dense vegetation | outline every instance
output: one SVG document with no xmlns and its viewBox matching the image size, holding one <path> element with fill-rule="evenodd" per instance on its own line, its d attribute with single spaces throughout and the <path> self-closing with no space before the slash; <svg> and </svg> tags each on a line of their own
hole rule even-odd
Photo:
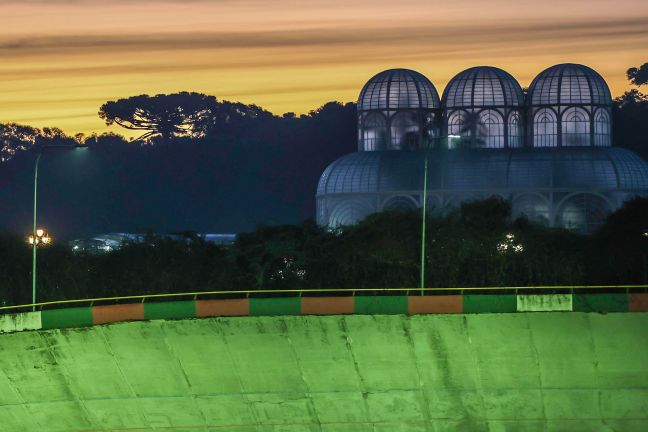
<svg viewBox="0 0 648 432">
<path fill-rule="evenodd" d="M 186 240 L 173 240 L 152 235 L 143 242 L 128 244 L 115 252 L 104 254 L 73 254 L 69 247 L 60 244 L 40 250 L 39 300 L 46 300 L 196 291 L 317 288 L 372 288 L 395 287 L 416 288 L 419 283 L 421 212 L 386 212 L 370 216 L 358 225 L 335 231 L 323 230 L 310 221 L 297 225 L 262 227 L 253 232 L 241 234 L 233 246 L 216 246 L 187 233 Z M 523 219 L 510 220 L 510 205 L 497 197 L 465 204 L 454 213 L 429 217 L 426 255 L 427 287 L 438 287 L 615 284 L 645 283 L 648 263 L 648 239 L 645 235 L 648 200 L 636 198 L 610 216 L 600 231 L 594 236 L 582 236 L 568 231 L 535 225 Z M 0 301 L 4 304 L 29 304 L 31 292 L 30 286 L 31 254 L 23 239 L 10 235 L 0 237 Z M 524 246 L 521 251 L 498 249 L 498 244 L 506 243 L 506 234 L 514 234 L 512 244 Z"/>
</svg>

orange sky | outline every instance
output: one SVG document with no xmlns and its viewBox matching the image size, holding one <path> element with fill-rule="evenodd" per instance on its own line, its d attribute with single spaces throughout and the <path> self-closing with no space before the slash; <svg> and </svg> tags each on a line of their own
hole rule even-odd
<svg viewBox="0 0 648 432">
<path fill-rule="evenodd" d="M 118 127 L 107 128 L 96 114 L 103 101 L 145 93 L 164 93 L 188 90 L 213 94 L 219 98 L 258 104 L 278 114 L 289 111 L 303 114 L 329 100 L 354 101 L 364 82 L 381 69 L 396 67 L 414 68 L 429 77 L 441 93 L 448 80 L 460 70 L 476 65 L 494 65 L 511 72 L 525 87 L 543 68 L 559 62 L 581 62 L 598 70 L 607 80 L 614 96 L 628 89 L 624 70 L 648 61 L 648 0 L 397 0 L 111 0 L 0 0 L 0 122 L 16 122 L 38 126 L 57 126 L 69 133 L 113 130 L 120 133 L 126 132 Z"/>
</svg>

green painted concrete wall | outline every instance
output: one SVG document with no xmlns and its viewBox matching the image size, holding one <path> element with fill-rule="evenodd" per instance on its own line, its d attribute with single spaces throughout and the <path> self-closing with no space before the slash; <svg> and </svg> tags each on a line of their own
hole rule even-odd
<svg viewBox="0 0 648 432">
<path fill-rule="evenodd" d="M 299 432 L 548 431 L 647 431 L 648 425 L 648 313 L 615 313 L 543 312 L 504 314 L 295 316 L 276 316 L 132 322 L 73 329 L 39 330 L 0 335 L 0 430 L 49 432 L 133 430 L 260 432 Z M 65 322 L 65 315 L 47 318 L 43 313 L 43 323 L 55 318 Z M 373 304 L 369 308 L 391 308 L 395 305 Z M 293 304 L 264 305 L 271 310 Z M 174 315 L 174 310 L 160 310 L 154 313 Z M 508 308 L 509 299 L 500 302 Z"/>
</svg>

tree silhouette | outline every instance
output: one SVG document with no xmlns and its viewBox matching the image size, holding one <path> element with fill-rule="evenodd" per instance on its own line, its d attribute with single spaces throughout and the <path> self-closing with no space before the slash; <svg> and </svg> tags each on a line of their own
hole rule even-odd
<svg viewBox="0 0 648 432">
<path fill-rule="evenodd" d="M 216 97 L 192 92 L 181 92 L 176 94 L 141 95 L 107 102 L 100 107 L 99 115 L 108 125 L 117 124 L 127 129 L 145 131 L 137 140 L 151 144 L 159 136 L 166 144 L 173 138 L 182 137 L 199 138 L 205 133 L 197 127 L 211 117 L 216 107 Z"/>
<path fill-rule="evenodd" d="M 635 67 L 629 68 L 626 72 L 627 77 L 630 82 L 635 85 L 640 86 L 648 84 L 648 63 L 645 63 L 639 67 Z"/>
<path fill-rule="evenodd" d="M 5 162 L 12 158 L 17 152 L 26 150 L 32 147 L 35 143 L 41 131 L 35 128 L 14 123 L 7 124 L 0 124 L 0 162 Z"/>
<path fill-rule="evenodd" d="M 462 144 L 466 144 L 468 147 L 479 144 L 483 144 L 488 134 L 488 130 L 484 124 L 480 120 L 479 113 L 470 112 L 465 115 L 463 123 L 459 132 L 461 137 L 468 137 L 467 144 L 462 138 Z"/>
</svg>

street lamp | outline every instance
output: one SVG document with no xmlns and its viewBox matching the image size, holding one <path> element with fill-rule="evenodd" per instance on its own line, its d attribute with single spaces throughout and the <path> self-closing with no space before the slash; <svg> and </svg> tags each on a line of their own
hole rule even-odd
<svg viewBox="0 0 648 432">
<path fill-rule="evenodd" d="M 28 244 L 38 246 L 41 245 L 46 246 L 52 243 L 52 239 L 50 235 L 42 228 L 38 228 L 35 233 L 36 235 L 33 234 L 28 237 Z"/>
<path fill-rule="evenodd" d="M 646 246 L 644 245 L 642 249 L 643 253 L 642 252 L 643 270 L 643 283 L 645 286 L 648 282 L 648 267 L 646 250 Z M 641 233 L 641 236 L 646 240 L 648 240 L 648 229 L 643 229 Z"/>
<path fill-rule="evenodd" d="M 69 145 L 47 144 L 39 146 L 38 153 L 35 164 L 34 177 L 33 213 L 33 229 L 30 243 L 33 251 L 32 258 L 32 310 L 35 311 L 36 295 L 36 265 L 37 247 L 39 243 L 48 244 L 51 242 L 51 237 L 47 236 L 45 230 L 37 228 L 37 198 L 38 172 L 40 161 L 44 150 L 48 148 L 63 149 L 67 149 L 88 148 L 83 144 Z"/>
</svg>

